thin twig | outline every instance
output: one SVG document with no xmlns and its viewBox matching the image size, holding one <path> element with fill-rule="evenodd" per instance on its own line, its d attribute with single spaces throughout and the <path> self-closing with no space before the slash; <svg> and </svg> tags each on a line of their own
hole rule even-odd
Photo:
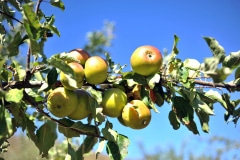
<svg viewBox="0 0 240 160">
<path fill-rule="evenodd" d="M 0 10 L 0 14 L 2 14 L 20 23 L 23 24 L 23 22 L 22 22 L 16 18 Z"/>
</svg>

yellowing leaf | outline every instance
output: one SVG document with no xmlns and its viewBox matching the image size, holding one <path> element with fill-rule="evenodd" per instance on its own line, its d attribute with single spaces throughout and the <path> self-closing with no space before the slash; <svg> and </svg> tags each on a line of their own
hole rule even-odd
<svg viewBox="0 0 240 160">
<path fill-rule="evenodd" d="M 11 102 L 19 103 L 22 99 L 23 97 L 23 89 L 10 89 L 7 93 L 6 91 L 5 97 L 6 101 Z"/>
</svg>

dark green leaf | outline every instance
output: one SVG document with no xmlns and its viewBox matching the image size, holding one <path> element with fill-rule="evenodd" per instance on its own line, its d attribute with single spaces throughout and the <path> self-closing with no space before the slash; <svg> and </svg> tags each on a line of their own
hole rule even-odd
<svg viewBox="0 0 240 160">
<path fill-rule="evenodd" d="M 61 9 L 62 10 L 66 9 L 65 8 L 64 3 L 60 0 L 52 0 L 50 1 L 51 5 L 52 5 Z"/>
<path fill-rule="evenodd" d="M 220 63 L 223 62 L 223 61 L 225 57 L 225 52 L 223 47 L 219 44 L 217 40 L 212 37 L 203 37 L 204 39 L 207 43 L 213 54 L 213 56 L 218 58 Z"/>
<path fill-rule="evenodd" d="M 230 55 L 226 56 L 223 62 L 223 66 L 233 69 L 239 66 L 240 64 L 240 51 L 236 52 L 231 52 Z"/>
<path fill-rule="evenodd" d="M 19 103 L 22 99 L 23 97 L 23 89 L 10 89 L 10 90 L 6 92 L 5 97 L 6 101 L 11 102 Z"/>
<path fill-rule="evenodd" d="M 205 133 L 209 133 L 209 123 L 208 125 L 209 121 L 209 114 L 205 112 L 202 110 L 197 109 L 195 110 L 198 117 L 199 118 L 202 129 L 202 131 L 207 132 Z"/>
<path fill-rule="evenodd" d="M 194 133 L 195 134 L 199 134 L 199 131 L 198 131 L 196 123 L 192 120 L 191 122 L 190 120 L 190 123 L 186 125 L 188 129 Z"/>
<path fill-rule="evenodd" d="M 69 159 L 74 160 L 81 160 L 77 158 L 77 155 L 71 144 L 68 142 L 68 148 L 67 152 L 68 154 L 66 155 L 72 157 Z M 65 160 L 67 160 L 66 157 Z"/>
<path fill-rule="evenodd" d="M 180 122 L 177 117 L 173 110 L 172 109 L 169 113 L 168 117 L 171 125 L 172 125 L 173 129 L 177 130 L 178 129 L 180 128 Z"/>
<path fill-rule="evenodd" d="M 9 53 L 9 57 L 17 56 L 19 54 L 19 50 L 18 48 L 21 43 L 22 43 L 22 39 L 21 34 L 20 32 L 17 32 L 14 36 L 13 38 L 7 47 L 7 49 Z"/>
<path fill-rule="evenodd" d="M 52 85 L 55 84 L 56 80 L 57 82 L 58 75 L 57 71 L 55 67 L 52 67 L 50 71 L 48 72 L 47 77 L 47 82 L 50 87 Z"/>
<path fill-rule="evenodd" d="M 115 143 L 111 141 L 108 141 L 107 144 L 106 149 L 107 153 L 111 160 L 122 160 L 121 155 L 119 151 L 119 146 Z"/>
<path fill-rule="evenodd" d="M 115 130 L 112 129 L 112 123 L 111 123 L 108 121 L 107 120 L 105 126 L 102 130 L 102 133 L 105 138 L 110 141 L 112 141 L 116 143 L 117 142 L 117 138 L 118 134 Z"/>
<path fill-rule="evenodd" d="M 59 36 L 60 36 L 60 33 L 56 27 L 55 25 L 54 27 L 55 18 L 56 17 L 52 16 L 50 17 L 49 17 L 47 21 L 44 25 L 44 29 L 45 28 L 51 31 Z"/>
<path fill-rule="evenodd" d="M 98 141 L 98 138 L 96 137 L 91 136 L 87 136 L 84 140 L 82 144 L 80 146 L 76 152 L 77 158 L 78 159 L 82 159 L 82 158 L 85 153 L 89 153 L 93 148 Z"/>
<path fill-rule="evenodd" d="M 74 129 L 75 130 L 81 132 L 79 133 L 94 135 L 98 135 L 98 130 L 96 126 L 87 124 L 84 124 L 80 121 L 77 122 L 70 126 L 70 128 Z"/>
<path fill-rule="evenodd" d="M 52 121 L 49 120 L 43 124 L 37 131 L 37 135 L 38 139 L 37 147 L 39 148 L 39 151 L 42 156 L 43 157 L 47 157 L 49 149 L 54 146 L 55 141 L 57 138 L 56 127 L 56 123 Z"/>
<path fill-rule="evenodd" d="M 240 67 L 238 67 L 235 72 L 235 80 L 239 78 L 240 78 Z"/>
</svg>

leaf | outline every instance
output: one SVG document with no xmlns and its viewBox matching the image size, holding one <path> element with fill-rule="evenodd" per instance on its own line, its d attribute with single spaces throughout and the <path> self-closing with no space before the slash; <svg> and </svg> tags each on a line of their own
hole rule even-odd
<svg viewBox="0 0 240 160">
<path fill-rule="evenodd" d="M 34 98 L 34 99 L 36 102 L 45 101 L 45 98 L 40 95 L 40 94 L 36 92 L 32 89 L 30 88 L 26 88 L 25 91 L 27 95 L 33 98 Z"/>
<path fill-rule="evenodd" d="M 212 37 L 203 37 L 204 39 L 207 43 L 209 47 L 212 52 L 214 57 L 218 58 L 220 63 L 222 63 L 226 55 L 225 54 L 224 48 L 219 44 L 217 40 Z"/>
<path fill-rule="evenodd" d="M 209 98 L 213 100 L 215 100 L 215 102 L 220 102 L 218 103 L 222 104 L 223 107 L 227 110 L 228 110 L 228 108 L 225 101 L 221 98 L 223 97 L 216 91 L 211 90 L 207 91 L 204 95 Z"/>
<path fill-rule="evenodd" d="M 193 109 L 188 100 L 184 99 L 183 97 L 177 96 L 175 97 L 174 97 L 173 101 L 173 105 L 176 111 L 176 113 L 179 119 L 186 125 L 190 123 L 193 119 Z"/>
<path fill-rule="evenodd" d="M 204 110 L 199 110 L 197 109 L 195 110 L 197 115 L 199 119 L 201 124 L 202 130 L 203 131 L 207 133 L 209 133 L 210 128 L 209 127 L 209 123 L 208 125 L 209 121 L 209 114 L 203 111 Z"/>
<path fill-rule="evenodd" d="M 96 159 L 98 159 L 98 156 L 101 152 L 102 154 L 103 149 L 104 151 L 106 140 L 101 138 L 99 141 L 98 146 L 96 152 Z"/>
<path fill-rule="evenodd" d="M 21 99 L 22 101 L 23 95 L 23 89 L 10 89 L 10 90 L 6 92 L 5 97 L 6 101 L 10 102 L 19 103 L 20 103 Z"/>
<path fill-rule="evenodd" d="M 67 154 L 65 158 L 65 160 L 69 157 L 69 160 L 77 160 L 77 155 L 71 144 L 68 142 L 68 145 Z M 67 158 L 67 156 L 68 156 L 68 157 Z"/>
<path fill-rule="evenodd" d="M 61 9 L 62 11 L 66 9 L 65 8 L 64 3 L 60 0 L 52 0 L 50 1 L 51 5 L 52 5 Z"/>
<path fill-rule="evenodd" d="M 201 100 L 199 96 L 195 96 L 197 97 L 195 98 L 194 99 L 191 103 L 192 105 L 195 109 L 199 109 L 208 114 L 213 115 L 214 115 L 214 114 L 213 110 L 208 106 L 210 105 L 208 105 L 203 101 Z"/>
<path fill-rule="evenodd" d="M 37 146 L 39 149 L 39 151 L 42 156 L 43 157 L 47 157 L 49 149 L 54 146 L 55 141 L 57 138 L 56 127 L 56 123 L 50 120 L 48 120 L 38 129 L 36 134 L 38 138 L 38 141 Z"/>
<path fill-rule="evenodd" d="M 112 123 L 111 123 L 108 121 L 107 120 L 105 126 L 102 130 L 102 133 L 104 137 L 108 140 L 115 142 L 117 141 L 117 139 L 118 133 L 114 130 L 112 128 Z"/>
<path fill-rule="evenodd" d="M 92 135 L 98 135 L 98 131 L 99 132 L 97 127 L 93 125 L 85 124 L 84 124 L 80 121 L 79 121 L 75 123 L 68 128 L 70 128 L 75 129 L 73 130 L 78 131 L 83 134 Z"/>
<path fill-rule="evenodd" d="M 195 70 L 199 70 L 201 66 L 200 62 L 195 59 L 191 59 L 190 58 L 186 59 L 183 63 L 183 66 L 188 69 Z"/>
<path fill-rule="evenodd" d="M 239 66 L 240 64 L 240 51 L 236 52 L 231 52 L 230 55 L 226 56 L 223 62 L 223 66 L 233 69 Z"/>
<path fill-rule="evenodd" d="M 57 82 L 58 75 L 57 71 L 55 67 L 52 67 L 50 71 L 48 72 L 47 77 L 47 82 L 50 87 L 52 85 L 55 84 L 56 80 Z"/>
<path fill-rule="evenodd" d="M 83 156 L 83 154 L 88 153 L 90 152 L 98 141 L 98 138 L 96 137 L 91 136 L 87 136 L 84 140 L 83 142 L 80 146 L 76 152 L 77 158 L 77 159 L 81 159 Z"/>
<path fill-rule="evenodd" d="M 238 67 L 235 72 L 235 80 L 239 78 L 240 78 L 240 67 Z"/>
<path fill-rule="evenodd" d="M 190 120 L 190 123 L 186 125 L 189 130 L 193 132 L 193 134 L 199 134 L 199 131 L 198 131 L 196 123 L 192 120 L 191 122 Z"/>
<path fill-rule="evenodd" d="M 23 8 L 24 18 L 24 26 L 28 35 L 30 39 L 37 40 L 39 39 L 41 35 L 40 36 L 41 29 L 41 25 L 37 15 L 36 14 L 33 10 L 33 5 L 25 4 L 23 4 Z"/>
<path fill-rule="evenodd" d="M 46 29 L 51 31 L 59 36 L 60 36 L 60 33 L 56 27 L 55 25 L 54 27 L 55 17 L 53 15 L 50 17 L 45 17 L 46 20 L 47 18 L 47 22 L 44 23 L 44 28 L 46 28 Z"/>
<path fill-rule="evenodd" d="M 130 142 L 128 138 L 127 137 L 123 135 L 119 135 L 117 141 L 117 143 L 113 143 L 115 142 L 109 140 L 107 143 L 106 149 L 108 154 L 111 159 L 116 160 L 120 160 L 125 159 L 126 155 L 127 157 L 128 152 L 127 147 L 128 147 Z"/>
<path fill-rule="evenodd" d="M 177 46 L 177 45 L 179 41 L 179 37 L 176 35 L 174 35 L 174 41 L 171 54 L 170 53 L 169 62 L 168 63 L 172 62 L 175 58 L 179 52 Z"/>
<path fill-rule="evenodd" d="M 169 113 L 168 117 L 171 125 L 172 125 L 172 126 L 174 130 L 178 130 L 180 127 L 180 122 L 177 117 L 173 110 L 172 109 Z"/>
<path fill-rule="evenodd" d="M 59 122 L 65 126 L 58 125 L 58 131 L 64 135 L 65 137 L 70 138 L 75 137 L 79 137 L 80 135 L 80 133 L 70 128 L 70 126 L 71 126 L 76 122 L 69 120 L 71 119 L 62 118 L 64 119 L 59 119 Z"/>
<path fill-rule="evenodd" d="M 7 49 L 9 53 L 9 57 L 17 56 L 19 53 L 19 48 L 18 48 L 21 43 L 22 43 L 22 39 L 21 34 L 20 32 L 16 32 L 16 33 L 10 43 L 8 44 Z"/>
</svg>

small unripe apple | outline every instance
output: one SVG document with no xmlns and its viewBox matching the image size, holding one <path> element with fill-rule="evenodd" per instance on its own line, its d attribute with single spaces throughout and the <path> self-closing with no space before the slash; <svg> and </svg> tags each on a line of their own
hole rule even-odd
<svg viewBox="0 0 240 160">
<path fill-rule="evenodd" d="M 76 85 L 75 86 L 71 84 L 71 82 L 67 76 L 64 74 L 66 73 L 60 72 L 60 80 L 62 84 L 66 89 L 71 90 L 75 90 L 82 87 L 82 86 L 84 82 L 84 70 L 81 64 L 80 64 L 76 62 L 70 62 L 72 63 L 68 63 L 68 64 L 72 69 L 74 73 L 74 80 L 76 81 Z"/>
<path fill-rule="evenodd" d="M 86 81 L 90 84 L 99 84 L 103 82 L 107 79 L 108 65 L 106 61 L 102 58 L 98 56 L 93 56 L 88 59 L 87 60 L 85 64 L 85 77 Z"/>
<path fill-rule="evenodd" d="M 134 72 L 135 72 L 141 75 L 146 76 L 152 75 L 158 72 L 159 71 L 163 61 L 161 52 L 155 47 L 151 46 L 139 46 L 132 54 L 130 60 L 131 66 Z"/>
</svg>

